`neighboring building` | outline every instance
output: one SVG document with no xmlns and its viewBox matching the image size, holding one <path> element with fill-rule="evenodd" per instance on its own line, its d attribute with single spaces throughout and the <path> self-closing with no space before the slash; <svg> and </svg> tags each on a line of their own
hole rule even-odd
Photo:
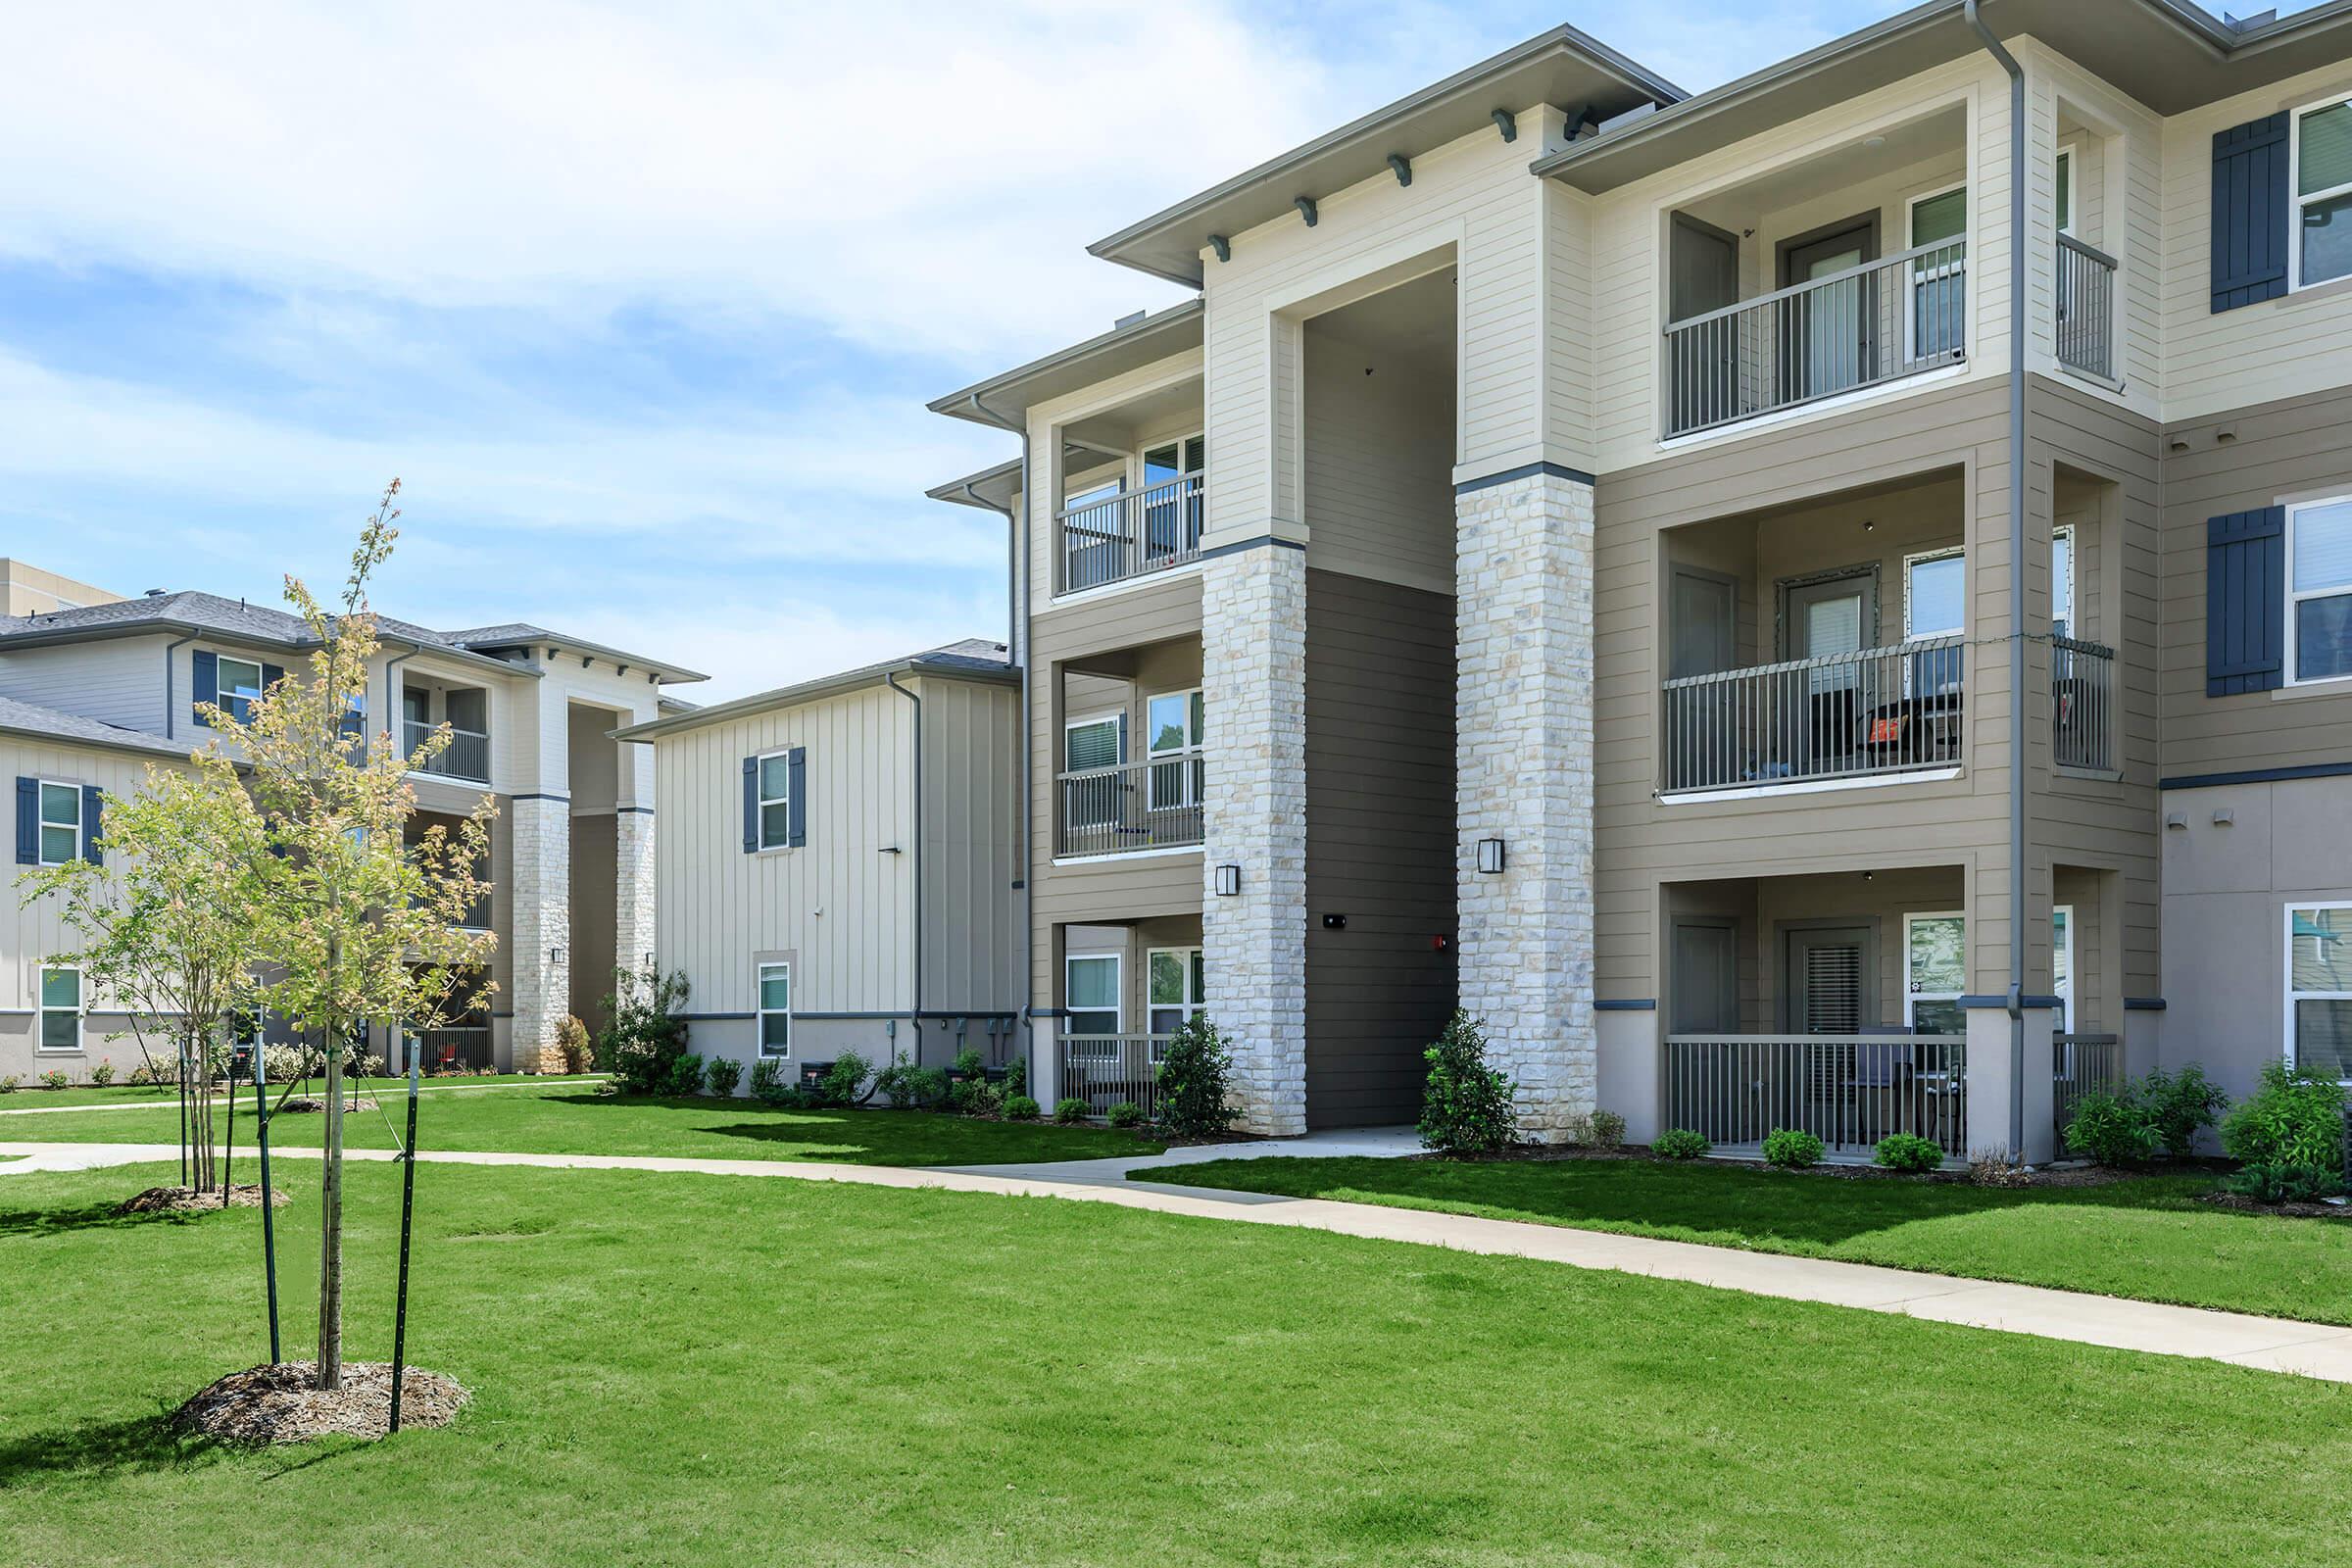
<svg viewBox="0 0 2352 1568">
<path fill-rule="evenodd" d="M 2177 0 L 1985 0 L 1997 53 L 1949 0 L 1693 96 L 1571 28 L 1558 28 L 1110 235 L 1092 251 L 1201 294 L 937 401 L 937 412 L 1020 433 L 1023 457 L 931 494 L 1017 515 L 1030 757 L 1028 979 L 1041 1093 L 1124 1098 L 1174 1019 L 1204 1005 L 1234 1038 L 1249 1126 L 1271 1134 L 1414 1114 L 1424 1044 L 1456 1002 L 1484 1020 L 1532 1136 L 1563 1138 L 1595 1106 L 1750 1146 L 1774 1124 L 1807 1124 L 1849 1152 L 1899 1126 L 1945 1145 L 2049 1154 L 2065 1100 L 2127 1071 L 2202 1060 L 2235 1093 L 2278 1054 L 2352 1070 L 2352 9 L 2227 24 Z"/>
<path fill-rule="evenodd" d="M 632 726 L 619 739 L 643 744 L 669 818 L 657 855 L 658 964 L 687 976 L 691 1050 L 753 1067 L 764 1057 L 798 1069 L 853 1051 L 880 1067 L 895 1059 L 945 1067 L 966 1046 L 1001 1063 L 1018 1047 L 1018 677 L 1000 643 L 966 642 Z"/>
<path fill-rule="evenodd" d="M 440 722 L 452 725 L 454 743 L 413 780 L 422 820 L 463 817 L 488 793 L 499 813 L 490 830 L 492 890 L 480 920 L 498 939 L 486 989 L 469 1014 L 425 1039 L 429 1058 L 532 1072 L 552 1064 L 557 1023 L 568 1012 L 596 1026 L 616 966 L 639 968 L 653 950 L 654 790 L 650 773 L 612 732 L 664 711 L 663 685 L 704 678 L 692 671 L 525 624 L 444 632 L 387 618 L 368 684 L 368 723 L 412 747 Z M 208 738 L 195 705 L 246 702 L 314 647 L 298 616 L 199 592 L 154 593 L 128 601 L 92 590 L 88 608 L 0 618 L 0 693 L 18 716 L 0 722 L 0 740 L 17 755 L 20 865 L 41 853 L 26 842 L 25 788 L 63 811 L 68 787 L 126 794 L 143 774 L 135 759 L 185 757 Z M 103 1041 L 121 1022 L 90 1016 L 68 1048 L 62 1024 L 49 1048 L 22 1054 L 0 1021 L 0 1074 L 64 1069 L 77 1078 L 108 1055 L 124 1069 L 137 1058 L 135 1045 Z M 64 941 L 48 909 L 16 916 L 0 1007 L 36 1008 L 44 961 Z M 12 562 L 10 578 L 65 583 Z"/>
</svg>

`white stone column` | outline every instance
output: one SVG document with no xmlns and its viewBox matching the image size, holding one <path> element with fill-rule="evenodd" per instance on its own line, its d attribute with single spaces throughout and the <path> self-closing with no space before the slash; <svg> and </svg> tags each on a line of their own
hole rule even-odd
<svg viewBox="0 0 2352 1568">
<path fill-rule="evenodd" d="M 1560 1142 L 1596 1106 L 1597 1052 L 1593 1010 L 1593 492 L 1590 479 L 1549 467 L 1457 493 L 1457 797 L 1460 1004 L 1486 1026 L 1492 1060 L 1515 1079 L 1521 1134 L 1543 1142 Z M 1477 871 L 1476 843 L 1489 837 L 1504 841 L 1504 869 L 1496 875 Z"/>
<path fill-rule="evenodd" d="M 556 1027 L 569 1009 L 569 803 L 545 797 L 513 800 L 509 831 L 513 841 L 512 877 L 513 1068 L 516 1071 L 553 1071 L 562 1065 L 556 1047 Z M 565 960 L 559 965 L 551 956 L 561 950 Z"/>
<path fill-rule="evenodd" d="M 651 808 L 624 807 L 618 811 L 615 830 L 616 884 L 614 964 L 633 973 L 640 970 L 657 948 L 656 892 L 656 818 Z"/>
<path fill-rule="evenodd" d="M 1206 715 L 1202 934 L 1208 1011 L 1233 1044 L 1237 1094 L 1250 1131 L 1284 1136 L 1305 1131 L 1304 1013 L 1305 902 L 1305 556 L 1299 549 L 1269 544 L 1205 562 L 1203 568 L 1203 701 Z M 1227 862 L 1241 867 L 1240 895 L 1217 897 L 1215 868 Z"/>
</svg>

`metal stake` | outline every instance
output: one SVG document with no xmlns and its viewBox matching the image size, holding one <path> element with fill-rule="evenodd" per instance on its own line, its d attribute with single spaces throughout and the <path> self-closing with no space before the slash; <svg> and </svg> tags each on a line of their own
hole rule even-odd
<svg viewBox="0 0 2352 1568">
<path fill-rule="evenodd" d="M 271 1366 L 281 1363 L 277 1283 L 274 1263 L 273 1221 L 268 1129 L 270 1117 L 267 1102 L 263 1053 L 257 1048 L 254 1056 L 254 1084 L 256 1092 L 263 1231 Z"/>
<path fill-rule="evenodd" d="M 409 1038 L 407 1131 L 403 1157 L 404 1186 L 398 1274 L 389 1432 L 399 1431 L 408 1302 L 418 1095 L 418 1070 L 421 1046 L 419 1038 Z M 400 1028 L 395 1020 L 395 1039 L 400 1038 Z"/>
</svg>

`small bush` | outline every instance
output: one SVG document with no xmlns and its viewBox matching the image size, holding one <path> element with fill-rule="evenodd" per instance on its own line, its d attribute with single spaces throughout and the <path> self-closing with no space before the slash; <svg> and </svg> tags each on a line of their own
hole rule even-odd
<svg viewBox="0 0 2352 1568">
<path fill-rule="evenodd" d="M 981 1079 L 957 1086 L 951 1095 L 963 1114 L 977 1119 L 992 1120 L 1001 1118 L 1004 1113 L 1006 1098 L 1001 1087 Z"/>
<path fill-rule="evenodd" d="M 2032 1169 L 2017 1158 L 2013 1151 L 1989 1148 L 1973 1151 L 1969 1156 L 1969 1178 L 1972 1184 L 1989 1188 L 2017 1188 L 2031 1185 Z"/>
<path fill-rule="evenodd" d="M 1028 1095 L 1028 1070 L 1026 1058 L 1016 1054 L 1006 1062 L 1003 1087 L 1007 1097 Z"/>
<path fill-rule="evenodd" d="M 688 1024 L 679 1014 L 691 991 L 682 970 L 665 975 L 651 966 L 641 973 L 615 970 L 616 991 L 604 1000 L 611 1021 L 597 1036 L 593 1055 L 597 1067 L 614 1074 L 624 1092 L 640 1094 L 674 1093 L 672 1071 L 687 1048 Z"/>
<path fill-rule="evenodd" d="M 171 1087 L 176 1084 L 176 1064 L 151 1058 L 142 1061 L 131 1069 L 125 1080 L 128 1085 L 135 1087 Z"/>
<path fill-rule="evenodd" d="M 1006 1120 L 1024 1121 L 1035 1120 L 1041 1115 L 1041 1107 L 1036 1100 L 1024 1094 L 1006 1095 L 1003 1102 L 1003 1112 Z"/>
<path fill-rule="evenodd" d="M 860 1102 L 867 1092 L 863 1087 L 873 1072 L 872 1064 L 864 1056 L 853 1052 L 842 1052 L 830 1064 L 822 1078 L 821 1093 L 827 1102 L 840 1105 L 853 1105 Z"/>
<path fill-rule="evenodd" d="M 1508 1075 L 1486 1064 L 1484 1027 L 1464 1010 L 1456 1008 L 1438 1041 L 1423 1052 L 1428 1067 L 1418 1133 L 1423 1147 L 1449 1154 L 1490 1153 L 1509 1146 L 1516 1128 L 1512 1102 L 1514 1086 Z"/>
<path fill-rule="evenodd" d="M 674 1058 L 670 1064 L 662 1092 L 672 1097 L 693 1097 L 703 1094 L 706 1080 L 706 1063 L 699 1054 L 689 1053 Z"/>
<path fill-rule="evenodd" d="M 718 1098 L 734 1098 L 742 1078 L 743 1070 L 742 1063 L 732 1058 L 718 1057 L 709 1061 L 706 1071 L 709 1092 Z"/>
<path fill-rule="evenodd" d="M 2132 1085 L 2132 1095 L 2167 1152 L 2181 1159 L 2192 1154 L 2199 1131 L 2216 1126 L 2217 1118 L 2229 1103 L 2228 1097 L 2208 1079 L 2200 1064 L 2188 1063 L 2175 1073 L 2154 1070 Z"/>
<path fill-rule="evenodd" d="M 17 1074 L 0 1075 L 0 1094 L 7 1094 L 16 1092 L 20 1088 L 21 1080 Z"/>
<path fill-rule="evenodd" d="M 2344 1194 L 2346 1186 L 2334 1169 L 2304 1165 L 2253 1163 L 2224 1178 L 2224 1191 L 2270 1204 L 2316 1202 Z"/>
<path fill-rule="evenodd" d="M 1057 1102 L 1054 1113 L 1054 1120 L 1060 1125 L 1077 1125 L 1089 1120 L 1093 1109 L 1087 1101 L 1073 1097 L 1066 1097 Z"/>
<path fill-rule="evenodd" d="M 1910 1173 L 1926 1172 L 1939 1167 L 1943 1157 L 1942 1150 L 1932 1141 L 1916 1134 L 1896 1133 L 1883 1138 L 1876 1146 L 1874 1156 L 1876 1163 L 1886 1169 Z"/>
<path fill-rule="evenodd" d="M 567 1014 L 560 1020 L 556 1032 L 556 1047 L 566 1074 L 586 1073 L 592 1060 L 590 1036 L 585 1024 L 578 1017 Z"/>
<path fill-rule="evenodd" d="M 103 1060 L 90 1070 L 90 1083 L 96 1087 L 109 1087 L 115 1082 L 117 1070 L 111 1060 Z"/>
<path fill-rule="evenodd" d="M 952 1076 L 965 1080 L 983 1080 L 986 1076 L 986 1059 L 982 1052 L 976 1048 L 966 1047 L 957 1053 L 952 1066 Z"/>
<path fill-rule="evenodd" d="M 780 1058 L 761 1057 L 753 1064 L 750 1081 L 751 1097 L 765 1103 L 777 1103 L 785 1091 L 795 1089 L 788 1062 Z"/>
<path fill-rule="evenodd" d="M 1608 1110 L 1595 1110 L 1591 1115 L 1588 1122 L 1590 1137 L 1592 1147 L 1604 1151 L 1615 1151 L 1623 1147 L 1627 1123 L 1622 1115 Z"/>
<path fill-rule="evenodd" d="M 2263 1067 L 2259 1091 L 2232 1110 L 2222 1126 L 2222 1143 L 2229 1155 L 2246 1164 L 2278 1165 L 2341 1169 L 2343 1157 L 2344 1089 L 2331 1075 L 2274 1059 Z"/>
<path fill-rule="evenodd" d="M 1787 1169 L 1804 1169 L 1818 1164 L 1826 1150 L 1820 1137 L 1798 1129 L 1777 1128 L 1769 1132 L 1763 1143 L 1763 1152 L 1766 1162 L 1775 1167 Z"/>
<path fill-rule="evenodd" d="M 61 1069 L 53 1069 L 39 1074 L 39 1081 L 45 1089 L 52 1091 L 62 1091 L 67 1089 L 71 1082 L 69 1073 Z"/>
<path fill-rule="evenodd" d="M 1228 1102 L 1232 1061 L 1229 1042 L 1206 1013 L 1197 1013 L 1183 1020 L 1168 1043 L 1158 1071 L 1162 1124 L 1172 1135 L 1182 1138 L 1219 1137 L 1229 1131 L 1239 1112 Z"/>
<path fill-rule="evenodd" d="M 2082 1095 L 2064 1135 L 2068 1150 L 2107 1166 L 2124 1166 L 2148 1160 L 2161 1144 L 2161 1136 L 2149 1118 L 2146 1107 L 2130 1099 L 2095 1091 Z"/>
<path fill-rule="evenodd" d="M 917 1108 L 938 1102 L 947 1094 L 946 1074 L 939 1068 L 914 1066 L 902 1054 L 889 1066 L 875 1073 L 874 1090 L 885 1096 L 893 1108 L 903 1109 Z"/>
<path fill-rule="evenodd" d="M 1143 1108 L 1136 1102 L 1129 1101 L 1115 1103 L 1107 1110 L 1107 1119 L 1110 1126 L 1123 1129 L 1131 1129 L 1141 1126 L 1145 1119 Z"/>
<path fill-rule="evenodd" d="M 1685 1128 L 1676 1128 L 1659 1133 L 1650 1146 L 1653 1155 L 1670 1160 L 1690 1160 L 1702 1157 L 1712 1152 L 1711 1142 L 1695 1130 Z"/>
</svg>

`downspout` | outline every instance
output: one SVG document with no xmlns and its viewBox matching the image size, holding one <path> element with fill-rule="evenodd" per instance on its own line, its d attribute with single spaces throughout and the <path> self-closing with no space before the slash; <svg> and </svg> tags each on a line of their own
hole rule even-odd
<svg viewBox="0 0 2352 1568">
<path fill-rule="evenodd" d="M 175 737 L 174 666 L 173 658 L 177 650 L 196 639 L 196 634 L 188 634 L 170 643 L 165 652 L 166 679 L 166 739 Z"/>
<path fill-rule="evenodd" d="M 1008 524 L 1008 654 L 1019 670 L 1019 738 L 1017 771 L 1018 806 L 1016 838 L 1022 911 L 1017 938 L 1019 988 L 1015 1015 L 1025 1053 L 1030 1046 L 1034 998 L 1033 905 L 1031 847 L 1034 801 L 1032 797 L 1033 703 L 1030 650 L 1025 618 L 1030 602 L 1031 554 L 1022 518 L 1032 508 L 1029 437 L 1026 428 L 988 410 L 975 393 L 968 400 L 971 408 L 987 421 L 1017 434 L 1021 442 L 1019 507 L 1004 509 Z M 1028 1060 L 1028 1083 L 1038 1084 L 1037 1063 Z"/>
<path fill-rule="evenodd" d="M 919 1067 L 923 1062 L 923 974 L 924 953 L 923 841 L 923 744 L 920 697 L 899 684 L 897 670 L 884 674 L 890 688 L 914 705 L 913 755 L 913 832 L 912 866 L 914 881 L 914 915 L 912 999 L 911 1010 L 914 1040 L 913 1063 Z"/>
<path fill-rule="evenodd" d="M 1980 0 L 1965 0 L 1966 20 L 2010 78 L 2010 200 L 2009 434 L 2010 593 L 2013 632 L 2010 707 L 2010 980 L 2006 1001 L 2011 1023 L 2011 1104 L 2009 1146 L 2013 1158 L 2023 1153 L 2026 1054 L 2023 997 L 2026 974 L 2026 477 L 2027 140 L 2025 77 L 2021 67 L 1980 18 Z"/>
</svg>

